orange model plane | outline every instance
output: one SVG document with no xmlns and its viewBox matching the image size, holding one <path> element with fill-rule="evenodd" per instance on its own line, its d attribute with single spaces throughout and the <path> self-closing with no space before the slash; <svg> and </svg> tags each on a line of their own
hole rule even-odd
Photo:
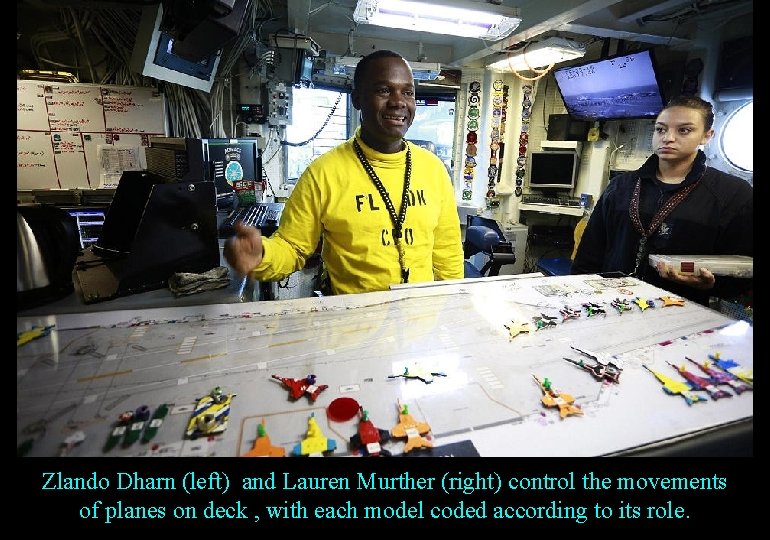
<svg viewBox="0 0 770 540">
<path fill-rule="evenodd" d="M 547 407 L 558 407 L 561 420 L 570 415 L 582 415 L 583 411 L 580 407 L 574 404 L 575 399 L 572 395 L 560 392 L 553 388 L 551 381 L 547 377 L 542 380 L 533 374 L 533 377 L 542 390 L 543 395 L 541 399 L 542 403 Z"/>
<path fill-rule="evenodd" d="M 279 446 L 273 446 L 269 436 L 266 431 L 264 417 L 257 428 L 257 435 L 252 449 L 243 454 L 243 457 L 285 457 L 286 453 L 285 449 Z"/>
<path fill-rule="evenodd" d="M 406 438 L 407 440 L 403 452 L 407 453 L 414 449 L 423 448 L 433 448 L 433 443 L 422 436 L 428 433 L 431 429 L 430 425 L 424 422 L 417 422 L 409 412 L 407 405 L 402 405 L 399 401 L 398 405 L 399 409 L 399 423 L 391 429 L 391 435 L 395 438 Z"/>
</svg>

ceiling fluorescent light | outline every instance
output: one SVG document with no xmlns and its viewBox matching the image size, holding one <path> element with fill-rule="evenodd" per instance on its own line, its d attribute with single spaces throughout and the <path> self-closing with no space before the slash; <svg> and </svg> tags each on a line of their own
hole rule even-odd
<svg viewBox="0 0 770 540">
<path fill-rule="evenodd" d="M 504 38 L 514 31 L 521 22 L 518 9 L 476 0 L 358 0 L 353 16 L 355 23 L 367 24 L 423 32 L 427 32 L 473 38 L 478 38 L 491 41 Z"/>
<path fill-rule="evenodd" d="M 421 62 L 411 62 L 407 60 L 412 69 L 413 75 L 415 80 L 436 80 L 439 76 L 441 69 L 441 63 Z M 352 77 L 356 66 L 361 59 L 360 57 L 343 56 L 334 58 L 333 74 L 338 75 L 348 75 Z"/>
<path fill-rule="evenodd" d="M 535 68 L 546 67 L 566 61 L 576 59 L 584 56 L 586 51 L 584 44 L 558 37 L 550 37 L 536 43 L 532 43 L 502 59 L 487 66 L 495 71 L 531 71 Z"/>
</svg>

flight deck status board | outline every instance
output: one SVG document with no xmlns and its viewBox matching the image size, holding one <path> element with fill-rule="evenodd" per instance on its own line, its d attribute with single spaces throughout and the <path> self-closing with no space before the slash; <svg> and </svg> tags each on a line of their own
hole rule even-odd
<svg viewBox="0 0 770 540">
<path fill-rule="evenodd" d="M 243 456 L 261 447 L 285 456 L 303 455 L 303 441 L 324 442 L 318 453 L 334 456 L 366 455 L 350 443 L 364 414 L 384 435 L 380 448 L 395 456 L 463 445 L 482 456 L 585 456 L 610 455 L 682 438 L 753 418 L 753 380 L 737 377 L 697 389 L 694 382 L 710 380 L 703 368 L 746 376 L 753 369 L 753 327 L 631 278 L 605 279 L 595 275 L 467 281 L 373 293 L 280 301 L 17 318 L 17 446 L 28 456 Z M 347 415 L 329 408 L 343 398 Z"/>
<path fill-rule="evenodd" d="M 17 80 L 17 189 L 52 189 L 97 188 L 116 181 L 123 170 L 140 170 L 146 168 L 144 150 L 149 144 L 149 135 L 162 136 L 166 134 L 164 97 L 155 88 L 108 85 L 31 81 Z"/>
</svg>

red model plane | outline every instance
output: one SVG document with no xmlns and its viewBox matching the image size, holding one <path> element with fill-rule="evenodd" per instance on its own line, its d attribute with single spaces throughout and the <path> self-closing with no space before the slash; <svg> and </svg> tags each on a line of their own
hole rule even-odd
<svg viewBox="0 0 770 540">
<path fill-rule="evenodd" d="M 666 362 L 672 367 L 677 370 L 682 377 L 686 379 L 691 386 L 696 391 L 706 391 L 713 400 L 726 397 L 732 397 L 732 394 L 724 390 L 717 387 L 717 383 L 714 379 L 701 377 L 685 369 L 683 365 L 677 365 L 670 362 Z"/>
<path fill-rule="evenodd" d="M 362 408 L 359 412 L 361 417 L 358 428 L 358 433 L 354 435 L 350 438 L 351 450 L 360 450 L 364 456 L 374 457 L 381 456 L 391 456 L 390 452 L 381 447 L 381 443 L 387 442 L 390 438 L 390 434 L 387 430 L 377 428 L 369 418 L 368 411 L 364 411 Z"/>
<path fill-rule="evenodd" d="M 282 382 L 289 390 L 289 395 L 293 400 L 297 400 L 305 394 L 309 396 L 310 401 L 313 403 L 321 392 L 328 388 L 328 385 L 315 385 L 316 377 L 314 374 L 309 374 L 306 378 L 302 379 L 285 378 L 277 375 L 272 375 L 272 378 Z"/>
<path fill-rule="evenodd" d="M 708 361 L 700 363 L 688 357 L 684 357 L 689 361 L 697 365 L 704 373 L 708 374 L 715 385 L 727 385 L 731 387 L 735 393 L 739 395 L 745 391 L 749 390 L 753 390 L 753 387 L 738 378 L 738 376 L 728 371 L 717 369 Z"/>
</svg>

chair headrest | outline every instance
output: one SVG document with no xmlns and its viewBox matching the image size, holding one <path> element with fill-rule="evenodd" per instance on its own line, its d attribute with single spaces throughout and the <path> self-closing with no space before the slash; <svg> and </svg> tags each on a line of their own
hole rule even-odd
<svg viewBox="0 0 770 540">
<path fill-rule="evenodd" d="M 500 236 L 491 228 L 479 225 L 467 227 L 465 234 L 464 250 L 466 258 L 477 253 L 482 252 L 490 253 L 493 247 L 501 242 Z"/>
</svg>

